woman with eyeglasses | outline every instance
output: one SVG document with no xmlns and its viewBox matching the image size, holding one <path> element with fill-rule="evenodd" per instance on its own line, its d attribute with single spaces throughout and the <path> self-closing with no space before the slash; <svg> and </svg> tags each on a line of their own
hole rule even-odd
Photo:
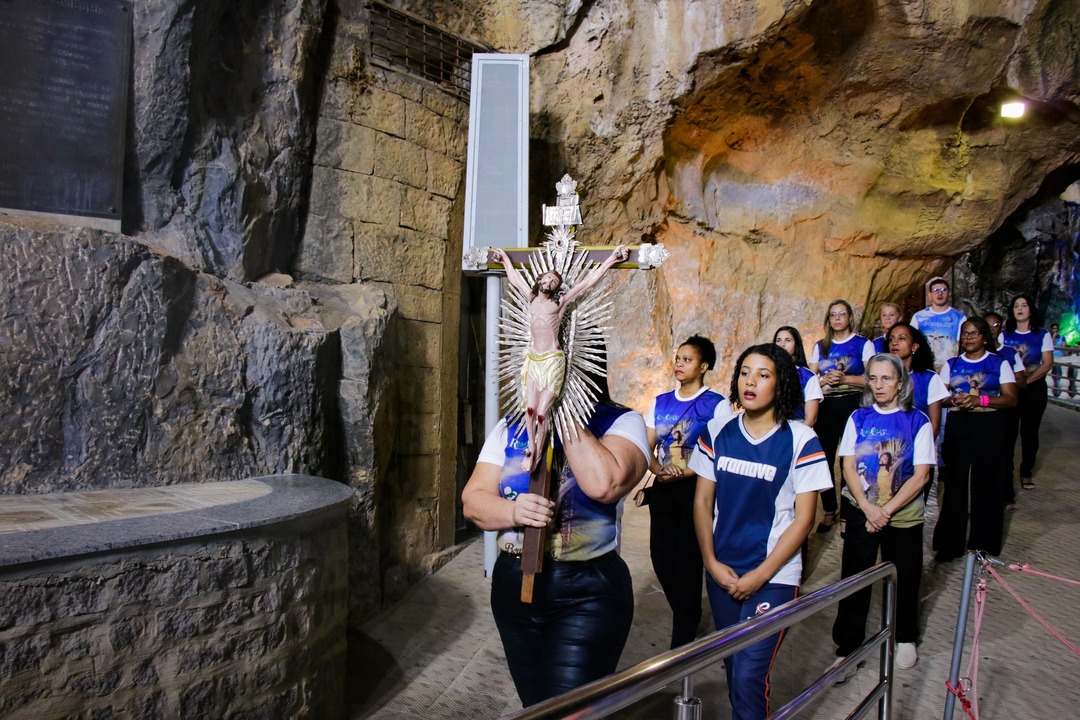
<svg viewBox="0 0 1080 720">
<path fill-rule="evenodd" d="M 938 522 L 934 532 L 933 545 L 938 563 L 950 561 L 962 556 L 966 549 L 981 550 L 995 556 L 1001 552 L 1004 504 L 1003 461 L 1005 419 L 1000 410 L 1013 407 L 1018 403 L 1015 374 L 1005 359 L 995 353 L 996 341 L 984 318 L 967 318 L 961 326 L 961 354 L 948 360 L 938 374 L 952 394 L 947 404 L 950 409 L 946 419 L 942 455 L 949 472 Z M 970 533 L 967 527 L 970 501 Z"/>
<path fill-rule="evenodd" d="M 896 666 L 908 670 L 917 663 L 918 602 L 922 565 L 925 512 L 923 490 L 936 463 L 933 431 L 929 418 L 914 406 L 914 384 L 902 360 L 894 354 L 877 354 L 868 362 L 862 404 L 849 418 L 839 447 L 845 483 L 843 509 L 846 530 L 842 553 L 842 578 L 850 577 L 873 566 L 880 550 L 882 561 L 893 562 L 897 569 Z M 840 601 L 832 632 L 839 656 L 846 656 L 855 651 L 865 639 L 865 626 L 871 598 L 870 587 Z"/>
<path fill-rule="evenodd" d="M 1027 382 L 1019 394 L 1017 411 L 1021 446 L 1020 479 L 1022 488 L 1028 490 L 1034 489 L 1033 473 L 1039 446 L 1039 431 L 1048 400 L 1046 376 L 1053 366 L 1053 342 L 1050 333 L 1040 326 L 1041 318 L 1037 307 L 1029 296 L 1022 294 L 1013 299 L 1009 316 L 1005 322 L 1005 329 L 998 341 L 1016 349 L 1025 367 Z"/>
<path fill-rule="evenodd" d="M 874 355 L 874 343 L 852 330 L 854 319 L 852 308 L 846 300 L 838 299 L 829 304 L 824 323 L 824 338 L 814 345 L 808 365 L 810 370 L 818 375 L 824 398 L 820 404 L 815 430 L 825 453 L 830 474 L 832 474 L 838 445 L 848 419 L 859 406 L 862 390 L 865 384 L 864 376 L 865 362 Z M 839 518 L 839 514 L 835 486 L 822 492 L 821 497 L 824 516 L 817 528 L 818 533 L 827 532 Z"/>
</svg>

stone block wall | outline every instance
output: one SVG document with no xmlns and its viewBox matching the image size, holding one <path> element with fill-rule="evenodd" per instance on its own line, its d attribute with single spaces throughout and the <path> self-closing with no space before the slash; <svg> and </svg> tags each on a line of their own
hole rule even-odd
<svg viewBox="0 0 1080 720">
<path fill-rule="evenodd" d="M 343 3 L 336 25 L 316 133 L 310 207 L 294 271 L 304 283 L 357 284 L 380 287 L 397 305 L 379 360 L 393 384 L 373 430 L 377 467 L 353 470 L 346 481 L 360 490 L 371 516 L 362 521 L 373 529 L 363 543 L 377 554 L 382 588 L 355 587 L 352 608 L 361 616 L 398 596 L 432 557 L 454 542 L 456 490 L 455 484 L 457 347 L 460 300 L 460 262 L 468 104 L 431 83 L 369 65 L 366 58 L 367 19 L 361 3 Z M 349 357 L 348 334 L 342 334 L 343 354 Z"/>
<path fill-rule="evenodd" d="M 84 562 L 46 562 L 0 574 L 0 687 L 0 715 L 8 720 L 23 718 L 259 718 L 331 718 L 343 716 L 346 643 L 346 530 L 340 514 L 323 514 L 310 519 L 188 544 L 170 544 L 100 556 Z"/>
</svg>

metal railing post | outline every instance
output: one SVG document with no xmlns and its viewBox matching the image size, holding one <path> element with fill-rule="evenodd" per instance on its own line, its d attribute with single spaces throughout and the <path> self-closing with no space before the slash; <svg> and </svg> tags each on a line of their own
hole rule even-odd
<svg viewBox="0 0 1080 720">
<path fill-rule="evenodd" d="M 879 701 L 878 713 L 881 720 L 890 720 L 892 707 L 895 643 L 895 626 L 897 595 L 897 579 L 895 575 L 885 577 L 882 610 L 882 626 L 888 630 L 887 641 L 881 645 L 880 658 L 879 682 L 884 685 L 884 690 Z"/>
<path fill-rule="evenodd" d="M 681 696 L 677 697 L 674 702 L 675 708 L 674 714 L 675 720 L 701 720 L 702 714 L 702 704 L 700 699 L 694 696 L 694 678 L 692 674 L 683 678 L 683 688 Z"/>
<path fill-rule="evenodd" d="M 955 688 L 959 680 L 960 666 L 962 659 L 968 612 L 970 601 L 973 581 L 976 556 L 975 552 L 969 552 L 966 560 L 962 592 L 954 640 L 953 650 L 948 679 L 950 685 Z M 952 720 L 956 697 L 951 690 L 947 690 L 943 720 Z"/>
</svg>

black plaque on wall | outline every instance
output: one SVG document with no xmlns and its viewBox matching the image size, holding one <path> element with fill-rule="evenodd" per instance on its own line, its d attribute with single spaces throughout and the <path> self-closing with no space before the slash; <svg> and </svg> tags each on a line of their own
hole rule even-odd
<svg viewBox="0 0 1080 720">
<path fill-rule="evenodd" d="M 102 219 L 98 226 L 119 228 L 132 24 L 132 4 L 123 0 L 0 0 L 0 208 Z"/>
</svg>

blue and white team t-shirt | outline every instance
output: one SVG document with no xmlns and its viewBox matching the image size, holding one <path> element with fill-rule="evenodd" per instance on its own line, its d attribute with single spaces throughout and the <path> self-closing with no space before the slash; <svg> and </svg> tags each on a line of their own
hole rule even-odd
<svg viewBox="0 0 1080 720">
<path fill-rule="evenodd" d="M 797 370 L 800 378 L 803 394 L 803 404 L 797 407 L 794 412 L 794 419 L 799 420 L 804 420 L 805 416 L 805 403 L 814 400 L 820 401 L 824 398 L 818 376 L 807 368 L 802 366 L 797 366 Z"/>
<path fill-rule="evenodd" d="M 897 494 L 904 483 L 914 475 L 916 465 L 936 465 L 936 454 L 932 427 L 927 416 L 919 410 L 904 411 L 899 408 L 883 410 L 874 405 L 859 408 L 848 418 L 838 451 L 841 457 L 854 456 L 862 491 L 869 502 L 883 506 Z M 899 528 L 910 527 L 923 523 L 925 516 L 923 495 L 920 491 L 906 506 L 891 514 L 889 525 Z M 856 504 L 846 485 L 843 492 L 850 502 Z"/>
<path fill-rule="evenodd" d="M 832 481 L 819 440 L 811 429 L 796 421 L 780 424 L 762 438 L 752 438 L 744 428 L 744 416 L 740 415 L 723 419 L 714 419 L 700 435 L 689 467 L 702 478 L 716 483 L 713 526 L 714 553 L 717 559 L 742 575 L 761 565 L 772 551 L 780 537 L 795 520 L 795 495 L 832 488 Z M 802 564 L 800 552 L 796 552 L 768 582 L 794 586 L 799 584 Z"/>
<path fill-rule="evenodd" d="M 928 415 L 930 404 L 949 398 L 949 391 L 937 373 L 930 370 L 923 370 L 910 373 L 913 383 L 913 400 L 916 409 Z"/>
<path fill-rule="evenodd" d="M 888 350 L 885 346 L 886 337 L 883 335 L 872 340 L 873 346 L 874 346 L 875 354 L 879 354 L 888 352 Z"/>
<path fill-rule="evenodd" d="M 967 393 L 973 395 L 1001 396 L 1001 385 L 1008 383 L 1015 383 L 1015 374 L 1004 357 L 986 350 L 977 360 L 969 360 L 962 355 L 949 359 L 939 372 L 939 376 L 944 384 L 955 392 Z M 976 408 L 975 411 L 995 410 L 993 408 Z"/>
<path fill-rule="evenodd" d="M 848 375 L 863 375 L 865 371 L 865 364 L 875 354 L 873 343 L 861 335 L 853 334 L 844 341 L 832 341 L 827 357 L 822 357 L 820 341 L 814 344 L 809 362 L 818 364 L 818 375 L 823 375 L 832 370 L 837 369 Z M 861 392 L 861 387 L 842 384 L 825 391 L 829 394 Z"/>
<path fill-rule="evenodd" d="M 714 416 L 718 404 L 725 399 L 722 395 L 705 386 L 688 398 L 680 398 L 678 389 L 655 397 L 645 415 L 645 426 L 655 431 L 657 438 L 657 458 L 661 467 L 671 464 L 682 469 L 686 469 L 700 433 Z"/>
<path fill-rule="evenodd" d="M 927 339 L 931 350 L 934 356 L 934 368 L 941 368 L 948 359 L 956 356 L 959 351 L 959 342 L 962 323 L 967 319 L 964 313 L 952 307 L 942 312 L 938 312 L 929 307 L 915 313 L 911 321 L 911 325 L 922 332 Z"/>
<path fill-rule="evenodd" d="M 547 554 L 557 560 L 578 561 L 595 558 L 614 550 L 617 544 L 617 510 L 619 503 L 602 503 L 587 496 L 580 488 L 567 461 L 557 462 L 551 471 L 559 477 L 554 529 L 548 536 Z M 500 496 L 512 500 L 529 491 L 529 473 L 520 467 L 527 444 L 527 435 L 520 423 L 508 427 L 504 418 L 489 435 L 477 461 L 500 466 L 502 470 L 499 486 Z M 628 408 L 598 404 L 587 426 L 596 438 L 611 434 L 634 442 L 647 459 L 651 457 L 643 417 Z M 523 551 L 524 528 L 510 528 L 499 533 L 497 542 L 500 550 L 518 555 Z M 556 437 L 556 459 L 562 458 L 561 444 Z"/>
<path fill-rule="evenodd" d="M 996 352 L 1005 359 L 1013 370 L 1014 374 L 1027 372 L 1021 356 L 1016 349 L 1008 345 L 1000 345 Z"/>
<path fill-rule="evenodd" d="M 1021 332 L 1017 330 L 1000 334 L 998 338 L 999 345 L 1013 347 L 1020 356 L 1026 371 L 1030 373 L 1037 369 L 1042 364 L 1042 352 L 1054 352 L 1052 337 L 1048 331 L 1042 328 L 1037 328 L 1033 330 Z"/>
</svg>

